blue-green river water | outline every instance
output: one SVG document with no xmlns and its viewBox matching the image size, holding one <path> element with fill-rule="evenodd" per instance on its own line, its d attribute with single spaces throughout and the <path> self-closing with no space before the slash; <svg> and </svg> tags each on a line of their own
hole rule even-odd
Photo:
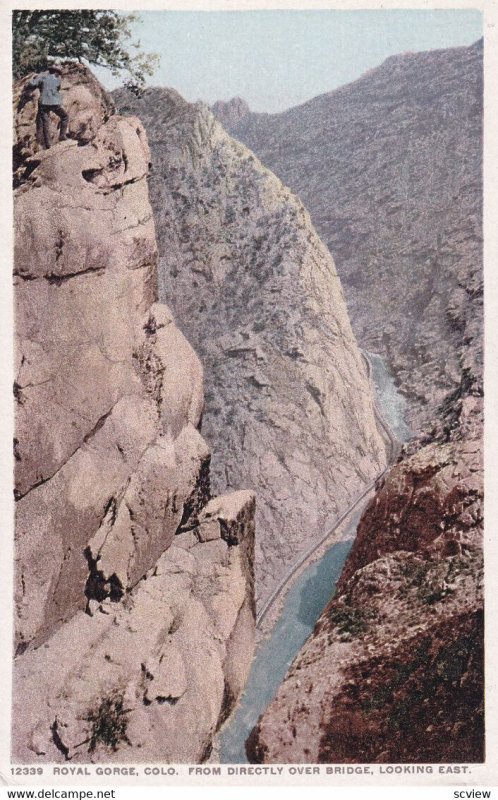
<svg viewBox="0 0 498 800">
<path fill-rule="evenodd" d="M 286 594 L 282 610 L 269 637 L 261 642 L 256 652 L 244 693 L 234 714 L 220 733 L 220 763 L 246 763 L 245 742 L 260 715 L 271 702 L 291 663 L 312 631 L 317 620 L 331 597 L 345 561 L 353 543 L 356 530 L 363 509 L 359 509 L 351 520 L 342 540 L 329 548 L 320 560 L 312 564 L 300 574 Z M 387 371 L 381 358 L 374 354 L 368 354 L 372 370 L 372 377 L 376 390 L 377 402 L 385 420 L 395 435 L 402 441 L 407 441 L 412 433 L 404 421 L 406 402 L 398 392 L 393 379 Z"/>
</svg>

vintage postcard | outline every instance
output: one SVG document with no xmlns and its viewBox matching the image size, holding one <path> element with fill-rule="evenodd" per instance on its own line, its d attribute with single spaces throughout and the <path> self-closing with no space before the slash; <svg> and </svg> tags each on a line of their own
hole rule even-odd
<svg viewBox="0 0 498 800">
<path fill-rule="evenodd" d="M 496 606 L 496 352 L 495 109 L 498 5 L 494 2 L 253 2 L 166 2 L 158 3 L 3 3 L 1 22 L 5 92 L 3 150 L 5 263 L 4 267 L 2 493 L 4 500 L 1 776 L 9 786 L 267 785 L 477 787 L 497 787 Z"/>
</svg>

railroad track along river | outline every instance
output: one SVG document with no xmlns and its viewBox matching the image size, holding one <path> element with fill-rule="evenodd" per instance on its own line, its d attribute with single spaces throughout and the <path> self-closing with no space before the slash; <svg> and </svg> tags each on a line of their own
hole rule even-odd
<svg viewBox="0 0 498 800">
<path fill-rule="evenodd" d="M 370 382 L 374 399 L 374 411 L 377 424 L 388 447 L 388 463 L 385 469 L 378 474 L 374 480 L 369 483 L 363 491 L 355 500 L 334 522 L 324 535 L 299 557 L 279 583 L 265 602 L 258 614 L 256 620 L 256 625 L 260 630 L 263 623 L 275 604 L 289 587 L 293 577 L 313 559 L 316 553 L 327 541 L 335 535 L 340 527 L 356 512 L 379 481 L 396 461 L 401 451 L 401 443 L 383 416 L 375 398 L 377 393 L 372 378 L 373 371 L 369 356 L 364 351 L 362 355 L 366 365 L 368 378 Z"/>
<path fill-rule="evenodd" d="M 379 400 L 373 404 L 377 422 L 386 444 L 388 466 L 377 475 L 343 513 L 328 525 L 326 533 L 301 554 L 265 602 L 256 619 L 260 637 L 244 691 L 234 712 L 222 728 L 217 745 L 221 763 L 247 763 L 245 743 L 259 716 L 269 704 L 283 681 L 290 665 L 312 631 L 317 619 L 330 599 L 350 549 L 359 519 L 378 482 L 397 459 L 403 442 L 413 435 L 404 421 L 405 403 L 397 391 L 393 380 L 380 357 L 374 354 L 364 354 L 367 371 L 374 395 Z"/>
</svg>

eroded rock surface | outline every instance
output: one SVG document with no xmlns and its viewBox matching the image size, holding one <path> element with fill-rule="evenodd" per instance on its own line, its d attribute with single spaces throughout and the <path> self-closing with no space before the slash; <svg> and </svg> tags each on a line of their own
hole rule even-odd
<svg viewBox="0 0 498 800">
<path fill-rule="evenodd" d="M 247 149 L 228 136 L 203 104 L 189 104 L 170 89 L 149 89 L 140 100 L 122 91 L 113 94 L 121 112 L 139 114 L 147 129 L 152 155 L 151 195 L 159 230 L 160 266 L 160 295 L 174 310 L 178 323 L 201 357 L 206 371 L 206 403 L 202 431 L 213 448 L 213 484 L 217 491 L 249 485 L 258 494 L 256 560 L 258 598 L 264 599 L 294 561 L 380 472 L 386 461 L 385 445 L 375 422 L 372 393 L 350 325 L 339 280 L 331 257 L 316 234 L 302 205 Z"/>
<path fill-rule="evenodd" d="M 427 445 L 393 468 L 359 525 L 357 537 L 338 584 L 336 595 L 319 619 L 313 633 L 294 662 L 277 695 L 252 733 L 247 747 L 250 760 L 270 762 L 468 762 L 484 760 L 482 581 L 482 533 L 483 513 L 481 440 L 477 439 Z"/>
<path fill-rule="evenodd" d="M 433 408 L 458 389 L 463 368 L 470 382 L 478 383 L 478 373 L 472 371 L 472 362 L 482 363 L 482 84 L 482 40 L 473 46 L 393 56 L 352 83 L 279 114 L 246 114 L 235 124 L 222 115 L 232 134 L 250 147 L 304 202 L 318 231 L 332 253 L 344 288 L 353 328 L 361 346 L 384 356 L 394 371 L 401 388 L 411 401 L 411 421 L 415 428 L 431 423 Z"/>
<path fill-rule="evenodd" d="M 253 645 L 252 557 L 254 542 L 254 496 L 249 491 L 215 499 L 192 531 L 179 534 L 142 581 L 129 593 L 123 603 L 91 601 L 92 617 L 80 611 L 41 647 L 18 658 L 14 677 L 15 715 L 14 748 L 15 759 L 23 763 L 39 761 L 191 762 L 200 762 L 209 756 L 213 734 L 228 715 L 245 682 Z M 210 532 L 207 542 L 202 533 L 209 520 Z M 233 646 L 241 639 L 244 646 Z"/>
<path fill-rule="evenodd" d="M 111 97 L 103 88 L 90 71 L 80 64 L 67 62 L 61 77 L 61 89 L 64 106 L 69 116 L 68 136 L 82 143 L 87 143 L 93 140 L 101 126 L 114 112 L 114 105 Z M 14 115 L 14 170 L 15 180 L 21 180 L 26 170 L 26 159 L 41 149 L 36 134 L 36 120 L 39 90 L 29 90 L 28 86 L 33 74 L 15 83 L 13 93 Z M 57 141 L 59 120 L 52 115 L 50 119 L 50 132 L 52 141 Z"/>
<path fill-rule="evenodd" d="M 111 105 L 91 74 L 70 66 L 65 71 L 62 91 L 78 141 L 67 141 L 33 154 L 35 116 L 22 104 L 15 124 L 23 147 L 17 149 L 20 184 L 15 193 L 16 407 L 16 467 L 15 594 L 17 655 L 14 671 L 14 758 L 22 762 L 64 760 L 201 760 L 208 755 L 214 731 L 229 713 L 244 684 L 254 644 L 254 495 L 248 491 L 211 499 L 209 476 L 210 451 L 199 430 L 203 407 L 203 370 L 194 350 L 177 327 L 167 306 L 157 302 L 157 252 L 147 184 L 150 156 L 144 130 L 138 118 L 110 115 Z"/>
</svg>

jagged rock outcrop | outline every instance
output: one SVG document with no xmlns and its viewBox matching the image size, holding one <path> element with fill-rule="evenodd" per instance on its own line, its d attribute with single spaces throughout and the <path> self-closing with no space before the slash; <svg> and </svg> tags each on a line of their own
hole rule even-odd
<svg viewBox="0 0 498 800">
<path fill-rule="evenodd" d="M 252 652 L 253 603 L 251 598 L 254 498 L 248 491 L 212 500 L 191 532 L 180 534 L 120 605 L 108 600 L 95 605 L 92 618 L 80 611 L 42 646 L 20 657 L 14 676 L 14 755 L 19 762 L 45 761 L 184 762 L 197 763 L 209 756 L 213 735 L 229 713 L 244 684 Z"/>
<path fill-rule="evenodd" d="M 213 113 L 227 131 L 234 130 L 250 112 L 250 108 L 246 101 L 239 97 L 235 97 L 227 101 L 217 101 L 213 104 L 212 109 Z"/>
<path fill-rule="evenodd" d="M 82 143 L 87 143 L 93 140 L 102 124 L 114 113 L 114 105 L 111 97 L 102 87 L 90 71 L 80 64 L 67 62 L 61 77 L 61 89 L 64 99 L 64 106 L 69 116 L 68 135 Z M 14 118 L 14 145 L 13 156 L 15 181 L 21 180 L 26 167 L 26 160 L 40 149 L 36 136 L 37 92 L 28 91 L 28 82 L 34 76 L 30 75 L 15 83 L 13 94 Z M 52 138 L 57 139 L 58 118 L 52 118 L 50 124 Z"/>
<path fill-rule="evenodd" d="M 302 205 L 247 149 L 227 136 L 206 106 L 188 103 L 172 90 L 149 89 L 140 100 L 123 90 L 113 93 L 121 112 L 139 114 L 147 129 L 152 155 L 151 197 L 159 229 L 160 267 L 160 295 L 174 310 L 178 323 L 201 357 L 206 369 L 206 404 L 202 429 L 214 452 L 213 482 L 217 492 L 248 485 L 258 494 L 256 560 L 258 597 L 266 596 L 302 550 L 323 533 L 325 525 L 345 509 L 386 464 L 386 448 L 375 421 L 372 394 L 364 366 L 350 326 L 340 284 L 331 257 L 316 234 Z"/>
<path fill-rule="evenodd" d="M 432 423 L 432 410 L 458 389 L 462 370 L 467 370 L 469 380 L 478 384 L 478 373 L 472 373 L 470 363 L 482 363 L 482 41 L 468 47 L 393 56 L 352 83 L 279 114 L 247 114 L 229 130 L 255 152 L 304 202 L 318 231 L 334 257 L 345 292 L 353 328 L 361 346 L 384 356 L 394 371 L 401 388 L 410 400 L 411 422 L 415 428 Z"/>
<path fill-rule="evenodd" d="M 253 550 L 254 546 L 254 495 L 248 491 L 211 499 L 209 477 L 210 451 L 199 430 L 203 405 L 203 373 L 198 357 L 175 324 L 168 307 L 157 302 L 157 252 L 147 184 L 150 155 L 144 130 L 138 118 L 109 115 L 112 104 L 90 74 L 70 66 L 63 78 L 64 102 L 69 111 L 74 139 L 32 154 L 35 122 L 22 103 L 15 130 L 22 131 L 15 198 L 16 404 L 15 474 L 16 500 L 15 559 L 16 659 L 14 673 L 14 758 L 26 763 L 33 760 L 90 759 L 198 761 L 207 756 L 214 731 L 230 711 L 243 686 L 251 658 L 254 636 Z"/>
</svg>

